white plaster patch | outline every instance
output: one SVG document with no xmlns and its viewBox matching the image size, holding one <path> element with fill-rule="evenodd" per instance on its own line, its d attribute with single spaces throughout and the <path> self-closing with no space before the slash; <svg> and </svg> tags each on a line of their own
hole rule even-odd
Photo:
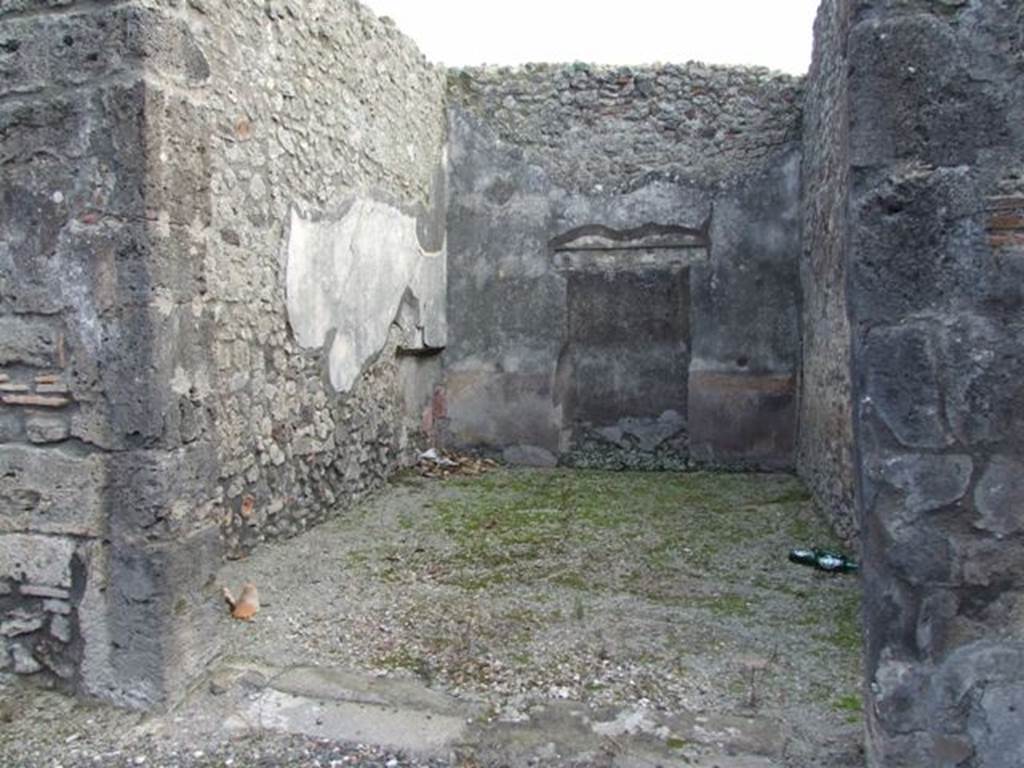
<svg viewBox="0 0 1024 768">
<path fill-rule="evenodd" d="M 359 198 L 340 219 L 309 220 L 293 209 L 287 250 L 286 299 L 289 320 L 297 342 L 306 349 L 323 347 L 331 330 L 336 331 L 329 353 L 329 373 L 332 386 L 339 391 L 348 391 L 366 363 L 382 349 L 407 288 L 419 302 L 419 320 L 424 345 L 443 346 L 446 342 L 446 252 L 428 253 L 419 246 L 414 218 L 386 204 Z"/>
</svg>

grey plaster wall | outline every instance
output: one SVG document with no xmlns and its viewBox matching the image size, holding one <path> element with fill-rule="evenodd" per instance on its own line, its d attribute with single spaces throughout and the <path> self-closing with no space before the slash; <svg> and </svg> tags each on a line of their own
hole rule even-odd
<svg viewBox="0 0 1024 768">
<path fill-rule="evenodd" d="M 446 357 L 447 437 L 454 444 L 502 452 L 512 461 L 611 466 L 679 467 L 692 459 L 716 465 L 791 466 L 795 425 L 795 374 L 799 356 L 798 306 L 800 81 L 761 70 L 737 70 L 694 65 L 636 69 L 574 65 L 452 71 L 449 76 L 450 176 L 449 203 L 449 348 Z"/>
<path fill-rule="evenodd" d="M 845 267 L 850 324 L 856 496 L 864 565 L 867 688 L 868 760 L 872 766 L 1015 766 L 1024 763 L 1020 724 L 1024 687 L 1022 492 L 1019 479 L 1024 391 L 1021 386 L 1024 229 L 1024 13 L 1021 3 L 956 0 L 940 2 L 826 2 L 824 15 L 849 19 L 849 34 L 833 37 L 823 60 L 841 61 L 849 115 Z"/>
<path fill-rule="evenodd" d="M 850 25 L 849 2 L 824 2 L 815 21 L 815 47 L 805 90 L 802 174 L 803 235 L 801 264 L 802 308 L 802 359 L 800 383 L 798 470 L 812 492 L 817 506 L 842 536 L 852 542 L 856 538 L 857 526 L 854 509 L 853 438 L 850 369 L 850 333 L 846 294 L 846 263 L 849 184 L 849 120 L 846 43 Z"/>
<path fill-rule="evenodd" d="M 443 75 L 427 64 L 407 38 L 354 3 L 237 3 L 220 0 L 144 0 L 109 3 L 22 0 L 0 8 L 0 196 L 0 669 L 61 680 L 68 687 L 130 706 L 153 706 L 175 698 L 216 651 L 217 590 L 212 578 L 223 556 L 242 553 L 259 541 L 300 531 L 381 482 L 433 425 L 435 363 L 396 359 L 394 350 L 444 342 Z M 293 247 L 296 224 L 345 227 L 347 211 L 380 210 L 404 228 L 398 253 L 331 251 L 335 278 L 391 272 L 388 287 L 362 330 L 345 314 L 319 326 L 323 339 L 294 333 L 312 309 L 288 305 L 287 268 L 324 250 Z M 330 350 L 338 339 L 366 331 L 351 376 L 331 377 Z M 427 253 L 436 269 L 423 271 Z"/>
</svg>

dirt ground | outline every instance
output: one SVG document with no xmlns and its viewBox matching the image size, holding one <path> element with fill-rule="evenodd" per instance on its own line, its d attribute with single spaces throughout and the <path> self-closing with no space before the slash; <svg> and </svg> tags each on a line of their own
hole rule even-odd
<svg viewBox="0 0 1024 768">
<path fill-rule="evenodd" d="M 227 647 L 222 662 L 188 702 L 168 716 L 144 718 L 39 693 L 13 703 L 14 688 L 0 688 L 0 753 L 25 765 L 422 765 L 605 765 L 694 765 L 751 768 L 861 765 L 859 583 L 854 576 L 829 576 L 787 562 L 787 549 L 798 546 L 837 546 L 797 479 L 783 474 L 647 473 L 499 469 L 481 476 L 433 480 L 408 473 L 349 513 L 289 542 L 267 547 L 222 569 L 222 582 L 236 589 L 245 580 L 257 584 L 263 608 L 252 623 L 225 620 Z"/>
</svg>

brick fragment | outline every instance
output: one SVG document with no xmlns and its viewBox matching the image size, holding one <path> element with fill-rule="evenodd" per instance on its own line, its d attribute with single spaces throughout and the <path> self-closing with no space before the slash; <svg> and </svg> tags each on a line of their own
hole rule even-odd
<svg viewBox="0 0 1024 768">
<path fill-rule="evenodd" d="M 53 395 L 25 394 L 6 394 L 0 400 L 7 405 L 15 405 L 30 406 L 52 408 L 60 408 L 69 405 L 71 401 L 68 397 Z"/>
</svg>

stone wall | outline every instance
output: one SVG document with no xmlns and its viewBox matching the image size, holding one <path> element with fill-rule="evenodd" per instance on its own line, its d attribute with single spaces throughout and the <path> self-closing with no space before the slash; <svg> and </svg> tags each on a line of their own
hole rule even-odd
<svg viewBox="0 0 1024 768">
<path fill-rule="evenodd" d="M 795 378 L 799 344 L 797 279 L 801 81 L 762 70 L 726 69 L 694 65 L 639 69 L 570 65 L 452 71 L 449 76 L 450 170 L 449 231 L 451 342 L 446 358 L 447 434 L 453 444 L 502 452 L 512 461 L 612 466 L 679 467 L 691 460 L 720 465 L 788 466 L 792 464 Z"/>
<path fill-rule="evenodd" d="M 853 444 L 850 369 L 850 334 L 846 300 L 847 209 L 849 188 L 847 64 L 845 40 L 849 32 L 849 3 L 827 1 L 820 6 L 815 25 L 815 48 L 805 90 L 802 174 L 803 225 L 801 271 L 802 299 L 802 354 L 797 465 L 821 512 L 843 538 L 854 540 L 857 528 L 854 511 Z"/>
<path fill-rule="evenodd" d="M 26 674 L 133 707 L 171 701 L 217 652 L 217 564 L 265 540 L 301 531 L 375 486 L 428 439 L 503 453 L 512 462 L 616 466 L 791 466 L 800 411 L 799 467 L 840 531 L 860 534 L 865 588 L 868 748 L 871 765 L 1016 766 L 1024 762 L 1017 724 L 1024 704 L 1024 384 L 1024 10 L 1019 3 L 966 0 L 824 0 L 803 115 L 803 81 L 755 70 L 668 66 L 642 69 L 554 66 L 437 72 L 404 36 L 350 0 L 248 3 L 219 0 L 7 0 L 0 10 L 0 674 Z M 442 390 L 438 353 L 448 345 Z"/>
<path fill-rule="evenodd" d="M 0 636 L 0 669 L 60 680 L 68 687 L 130 706 L 153 706 L 179 694 L 216 650 L 217 587 L 212 580 L 224 553 L 241 553 L 258 541 L 302 530 L 381 481 L 429 430 L 436 358 L 394 356 L 398 346 L 420 355 L 444 344 L 443 79 L 396 30 L 352 2 L 239 4 L 220 0 L 143 0 L 109 3 L 22 0 L 0 8 L 0 195 Z M 330 281 L 366 284 L 376 279 L 376 306 L 361 315 L 331 313 L 325 306 L 348 295 Z M 387 255 L 369 245 L 382 229 L 400 234 Z M 309 269 L 325 269 L 324 291 L 308 279 Z"/>
<path fill-rule="evenodd" d="M 202 587 L 217 565 L 217 539 L 204 408 L 171 387 L 173 369 L 206 354 L 198 339 L 205 319 L 177 309 L 196 292 L 196 273 L 155 236 L 151 216 L 177 198 L 176 182 L 192 194 L 193 170 L 205 157 L 177 154 L 166 165 L 157 150 L 165 144 L 160 115 L 167 105 L 145 82 L 147 68 L 159 68 L 176 87 L 202 80 L 208 73 L 180 23 L 166 23 L 153 3 L 15 2 L 0 9 L 0 129 L 2 160 L 0 223 L 0 478 L 0 668 L 53 678 L 64 685 L 127 704 L 151 703 L 209 658 L 206 648 L 191 641 L 208 626 Z M 174 621 L 195 631 L 175 633 Z"/>
<path fill-rule="evenodd" d="M 845 262 L 850 326 L 857 504 L 863 553 L 866 640 L 868 757 L 872 766 L 1015 766 L 1024 763 L 1019 714 L 1024 703 L 1024 532 L 1022 470 L 1024 331 L 1024 166 L 1024 10 L 1019 3 L 953 1 L 942 2 L 827 1 L 823 14 L 839 19 L 849 12 L 850 32 L 825 41 L 837 48 L 821 60 L 848 58 L 845 68 L 849 129 L 846 162 L 849 175 Z"/>
<path fill-rule="evenodd" d="M 207 1 L 189 12 L 190 28 L 211 72 L 206 84 L 188 95 L 200 111 L 210 137 L 210 213 L 204 248 L 205 290 L 196 300 L 215 320 L 210 369 L 183 370 L 181 387 L 206 387 L 215 412 L 217 460 L 229 549 L 239 553 L 261 540 L 299 532 L 375 486 L 408 455 L 421 420 L 407 420 L 395 347 L 445 346 L 443 163 L 443 74 L 429 66 L 408 38 L 352 1 L 325 2 L 248 4 Z"/>
</svg>

